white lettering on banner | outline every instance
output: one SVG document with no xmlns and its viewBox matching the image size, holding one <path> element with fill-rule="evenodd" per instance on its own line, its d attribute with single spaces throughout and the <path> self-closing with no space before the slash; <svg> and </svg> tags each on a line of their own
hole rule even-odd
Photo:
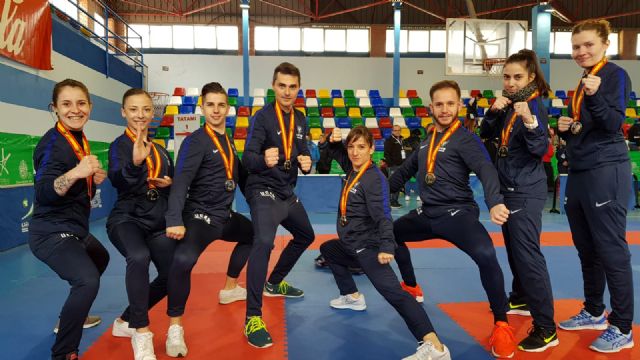
<svg viewBox="0 0 640 360">
<path fill-rule="evenodd" d="M 4 49 L 17 55 L 21 54 L 24 43 L 23 39 L 26 25 L 24 21 L 19 19 L 13 20 L 20 4 L 22 4 L 24 0 L 5 0 L 0 19 L 0 50 Z M 11 4 L 14 3 L 18 6 L 12 9 Z"/>
</svg>

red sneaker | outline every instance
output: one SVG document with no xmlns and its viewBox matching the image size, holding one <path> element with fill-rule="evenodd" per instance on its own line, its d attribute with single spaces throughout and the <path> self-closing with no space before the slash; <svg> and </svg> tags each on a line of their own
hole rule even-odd
<svg viewBox="0 0 640 360">
<path fill-rule="evenodd" d="M 415 298 L 418 303 L 423 303 L 424 301 L 424 297 L 423 292 L 419 284 L 418 284 L 414 287 L 413 287 L 406 285 L 404 281 L 401 284 L 402 289 L 408 293 L 413 297 Z"/>
<path fill-rule="evenodd" d="M 497 358 L 511 358 L 514 356 L 516 349 L 516 342 L 513 333 L 513 329 L 507 322 L 499 321 L 496 323 L 490 338 L 491 352 Z"/>
</svg>

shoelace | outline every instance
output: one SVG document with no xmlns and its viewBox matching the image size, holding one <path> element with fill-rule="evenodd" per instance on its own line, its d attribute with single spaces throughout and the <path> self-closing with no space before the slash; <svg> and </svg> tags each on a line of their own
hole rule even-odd
<svg viewBox="0 0 640 360">
<path fill-rule="evenodd" d="M 601 335 L 600 338 L 601 338 L 608 342 L 616 339 L 624 335 L 615 331 L 613 327 L 609 326 Z"/>
<path fill-rule="evenodd" d="M 152 341 L 137 341 L 136 344 L 136 353 L 143 353 L 147 354 L 147 353 L 151 352 Z"/>
<path fill-rule="evenodd" d="M 496 325 L 496 327 L 493 332 L 490 338 L 490 344 L 493 344 L 496 339 L 497 338 L 499 333 L 506 333 L 509 338 L 512 342 L 515 342 L 515 338 L 513 333 L 514 329 L 514 328 L 508 325 L 506 326 L 500 326 Z"/>
<path fill-rule="evenodd" d="M 278 290 L 281 294 L 286 294 L 290 286 L 287 282 L 283 280 L 279 285 Z"/>
<path fill-rule="evenodd" d="M 266 330 L 266 326 L 264 322 L 260 317 L 256 316 L 252 317 L 251 316 L 246 326 L 246 333 L 249 334 L 253 333 L 259 330 L 264 329 Z"/>
<path fill-rule="evenodd" d="M 416 354 L 417 359 L 420 360 L 429 360 L 430 358 L 430 354 L 435 350 L 436 350 L 434 345 L 430 342 L 425 342 L 419 348 Z"/>
<path fill-rule="evenodd" d="M 586 310 L 582 309 L 579 314 L 575 315 L 577 316 L 572 317 L 572 319 L 577 321 L 580 320 L 587 320 L 591 318 L 592 316 Z"/>
<path fill-rule="evenodd" d="M 181 336 L 182 338 L 182 333 L 181 328 L 171 327 L 168 333 L 168 337 L 171 342 L 182 342 Z"/>
</svg>

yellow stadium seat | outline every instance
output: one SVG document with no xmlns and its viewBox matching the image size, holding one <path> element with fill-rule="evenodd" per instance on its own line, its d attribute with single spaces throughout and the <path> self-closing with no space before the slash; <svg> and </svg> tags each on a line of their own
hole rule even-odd
<svg viewBox="0 0 640 360">
<path fill-rule="evenodd" d="M 249 121 L 248 117 L 237 117 L 236 122 L 236 127 L 247 128 L 249 127 Z"/>
<path fill-rule="evenodd" d="M 198 104 L 198 106 L 202 106 L 202 97 L 200 96 L 198 96 L 197 106 Z"/>
<path fill-rule="evenodd" d="M 360 118 L 361 116 L 361 111 L 359 107 L 353 107 L 348 109 L 348 116 L 352 118 Z"/>
<path fill-rule="evenodd" d="M 310 131 L 312 140 L 319 140 L 323 132 L 322 129 L 318 128 L 311 128 Z"/>
<path fill-rule="evenodd" d="M 433 119 L 430 117 L 423 117 L 421 123 L 422 127 L 425 127 L 425 129 L 428 125 L 433 123 Z"/>
<path fill-rule="evenodd" d="M 245 140 L 243 139 L 234 139 L 234 143 L 236 150 L 236 151 L 243 152 L 245 147 Z"/>
<path fill-rule="evenodd" d="M 630 118 L 634 118 L 638 117 L 638 116 L 635 109 L 633 108 L 626 108 L 625 116 Z"/>
<path fill-rule="evenodd" d="M 410 130 L 407 128 L 401 128 L 401 136 L 406 139 L 410 136 Z"/>
<path fill-rule="evenodd" d="M 461 107 L 458 113 L 458 116 L 461 117 L 466 117 L 467 113 L 467 108 L 465 107 Z"/>
<path fill-rule="evenodd" d="M 490 106 L 488 99 L 483 97 L 478 100 L 478 107 L 489 108 Z"/>
<path fill-rule="evenodd" d="M 333 107 L 341 107 L 341 108 L 345 107 L 344 99 L 342 98 L 334 98 L 333 101 Z"/>
<path fill-rule="evenodd" d="M 319 89 L 318 92 L 318 98 L 331 98 L 330 93 L 331 92 L 327 89 Z"/>
<path fill-rule="evenodd" d="M 165 109 L 165 115 L 175 115 L 179 114 L 179 107 L 176 105 L 167 105 Z"/>
<path fill-rule="evenodd" d="M 556 98 L 555 93 L 553 90 L 550 90 L 548 93 L 548 98 L 551 99 L 551 100 Z"/>
<path fill-rule="evenodd" d="M 255 113 L 261 109 L 262 109 L 262 106 L 253 106 L 252 108 L 252 112 L 251 114 L 252 116 L 256 114 Z"/>
<path fill-rule="evenodd" d="M 296 109 L 303 113 L 306 117 L 306 108 L 304 107 L 296 107 Z"/>
<path fill-rule="evenodd" d="M 406 91 L 402 89 L 400 89 L 399 92 L 399 98 L 406 98 Z"/>
</svg>

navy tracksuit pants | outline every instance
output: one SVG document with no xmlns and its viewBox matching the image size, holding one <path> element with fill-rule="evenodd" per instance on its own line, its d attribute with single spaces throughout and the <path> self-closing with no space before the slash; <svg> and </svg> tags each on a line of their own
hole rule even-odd
<svg viewBox="0 0 640 360">
<path fill-rule="evenodd" d="M 424 335 L 435 331 L 424 309 L 414 298 L 402 289 L 395 273 L 389 264 L 382 265 L 378 261 L 378 250 L 366 248 L 356 254 L 351 253 L 337 240 L 331 240 L 321 244 L 320 251 L 329 264 L 341 295 L 353 294 L 358 290 L 348 267 L 361 267 L 378 292 L 384 297 L 387 302 L 393 306 L 403 319 L 416 339 L 422 342 Z"/>
<path fill-rule="evenodd" d="M 495 321 L 506 321 L 507 297 L 504 288 L 504 280 L 502 271 L 497 260 L 496 253 L 492 241 L 487 232 L 478 219 L 479 214 L 478 209 L 469 207 L 456 208 L 453 205 L 451 211 L 437 217 L 432 218 L 423 213 L 421 208 L 411 211 L 394 222 L 394 235 L 399 247 L 396 251 L 396 260 L 403 279 L 408 286 L 416 286 L 416 279 L 409 251 L 405 242 L 421 241 L 428 239 L 441 238 L 453 244 L 472 258 L 478 266 L 482 285 L 488 297 Z"/>
<path fill-rule="evenodd" d="M 591 315 L 598 316 L 606 309 L 603 300 L 605 287 L 608 283 L 611 300 L 612 312 L 608 316 L 609 323 L 617 327 L 625 334 L 631 330 L 634 309 L 633 282 L 629 248 L 626 239 L 626 217 L 631 185 L 631 170 L 629 161 L 586 171 L 570 173 L 568 177 L 565 208 L 574 241 L 581 263 L 584 285 L 584 307 Z"/>
<path fill-rule="evenodd" d="M 242 215 L 232 211 L 228 220 L 223 223 L 218 223 L 205 216 L 191 215 L 192 219 L 185 219 L 186 234 L 184 238 L 178 241 L 169 273 L 168 288 L 168 305 L 167 314 L 171 317 L 178 317 L 184 314 L 186 303 L 190 292 L 191 278 L 191 273 L 199 257 L 213 240 L 220 239 L 237 243 L 231 255 L 227 272 L 228 277 L 237 278 L 247 261 L 252 246 L 253 236 L 251 221 Z M 206 219 L 209 219 L 209 224 Z"/>
<path fill-rule="evenodd" d="M 553 300 L 552 289 L 545 259 L 540 247 L 540 237 L 542 225 L 542 212 L 545 204 L 545 200 L 529 198 L 513 198 L 505 197 L 505 204 L 511 212 L 507 222 L 503 225 L 502 229 L 510 267 L 513 274 L 512 290 L 510 302 L 520 304 L 528 304 L 535 325 L 548 329 L 555 329 Z"/>
<path fill-rule="evenodd" d="M 91 234 L 82 239 L 72 234 L 66 233 L 57 233 L 44 237 L 29 239 L 29 245 L 35 256 L 49 266 L 61 279 L 65 280 L 71 285 L 71 289 L 60 313 L 60 326 L 52 349 L 52 360 L 65 359 L 67 354 L 78 351 L 83 329 L 83 325 L 99 289 L 100 277 L 107 267 L 109 260 L 109 254 L 100 242 Z"/>
<path fill-rule="evenodd" d="M 307 214 L 302 204 L 294 194 L 286 199 L 280 199 L 273 192 L 266 190 L 255 190 L 248 199 L 255 237 L 248 263 L 247 272 L 247 316 L 262 316 L 262 294 L 265 281 L 271 252 L 273 248 L 277 229 L 280 224 L 293 235 L 293 239 L 289 242 L 283 251 L 268 280 L 269 283 L 278 284 L 286 277 L 304 251 L 314 240 L 315 235 Z"/>
<path fill-rule="evenodd" d="M 142 328 L 149 325 L 148 310 L 164 298 L 167 294 L 167 284 L 170 267 L 177 242 L 167 237 L 165 229 L 153 232 L 147 231 L 135 222 L 129 221 L 110 226 L 107 232 L 110 240 L 116 248 L 126 258 L 126 274 L 125 279 L 129 305 L 120 317 L 129 323 L 129 328 Z M 155 279 L 149 283 L 149 265 L 151 261 L 157 269 L 157 275 Z"/>
</svg>

